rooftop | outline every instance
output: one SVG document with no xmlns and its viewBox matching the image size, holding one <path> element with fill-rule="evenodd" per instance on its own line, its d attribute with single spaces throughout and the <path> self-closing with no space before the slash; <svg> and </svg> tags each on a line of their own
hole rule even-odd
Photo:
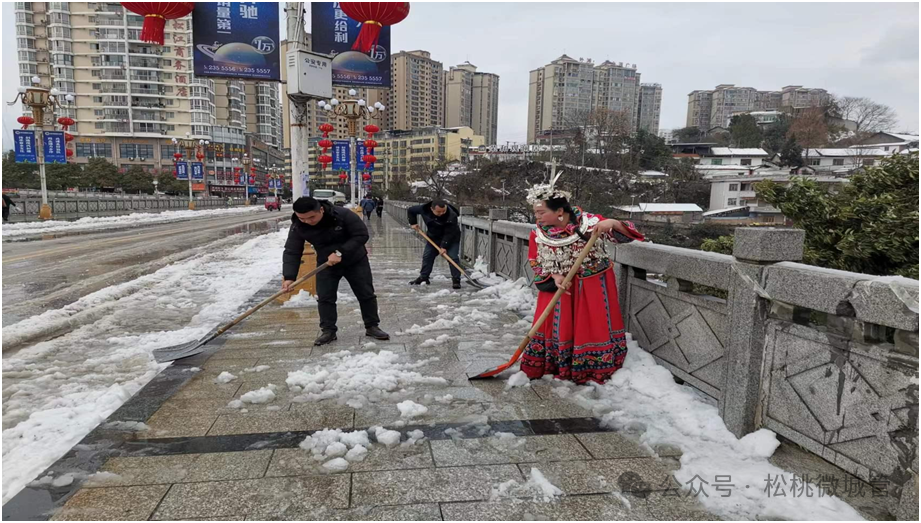
<svg viewBox="0 0 921 523">
<path fill-rule="evenodd" d="M 719 147 L 712 147 L 711 152 L 711 156 L 768 156 L 768 153 L 764 149 L 758 148 L 741 148 Z"/>
</svg>

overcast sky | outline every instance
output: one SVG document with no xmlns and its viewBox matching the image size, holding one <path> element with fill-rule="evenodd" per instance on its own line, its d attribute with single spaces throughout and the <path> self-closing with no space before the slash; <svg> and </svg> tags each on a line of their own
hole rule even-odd
<svg viewBox="0 0 921 523">
<path fill-rule="evenodd" d="M 919 131 L 919 7 L 917 3 L 709 3 L 412 3 L 409 17 L 393 28 L 392 51 L 425 49 L 446 68 L 468 60 L 482 70 L 500 75 L 499 142 L 522 142 L 526 139 L 528 73 L 565 53 L 572 57 L 636 63 L 644 81 L 660 83 L 663 88 L 661 128 L 684 127 L 688 93 L 695 89 L 709 89 L 722 82 L 772 91 L 791 84 L 825 88 L 836 94 L 867 97 L 895 108 L 900 120 L 899 130 Z M 3 71 L 17 71 L 13 3 L 3 2 Z M 4 103 L 4 149 L 8 146 L 16 115 Z M 4 102 L 14 98 L 18 76 L 5 73 L 3 81 Z"/>
</svg>

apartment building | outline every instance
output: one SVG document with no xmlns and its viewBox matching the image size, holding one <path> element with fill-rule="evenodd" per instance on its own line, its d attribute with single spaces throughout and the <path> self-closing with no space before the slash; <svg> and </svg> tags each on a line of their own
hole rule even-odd
<svg viewBox="0 0 921 523">
<path fill-rule="evenodd" d="M 795 112 L 806 108 L 821 106 L 829 100 L 830 96 L 826 89 L 809 88 L 793 85 L 784 87 L 778 91 L 761 91 L 751 87 L 739 87 L 733 84 L 719 84 L 712 90 L 696 90 L 689 93 L 686 126 L 705 130 L 725 126 L 732 115 L 757 111 L 769 111 L 782 110 L 786 112 Z"/>
<path fill-rule="evenodd" d="M 659 124 L 661 112 L 662 92 L 662 88 L 660 84 L 654 83 L 644 83 L 640 85 L 639 99 L 637 113 L 637 128 L 652 134 L 658 136 L 659 132 Z"/>
<path fill-rule="evenodd" d="M 445 127 L 471 127 L 476 134 L 484 136 L 488 145 L 496 145 L 497 135 L 499 76 L 491 73 L 478 72 L 473 64 L 467 63 L 451 67 L 445 74 Z"/>
<path fill-rule="evenodd" d="M 391 55 L 392 82 L 387 113 L 387 124 L 381 127 L 391 130 L 408 130 L 426 127 L 443 127 L 445 115 L 445 87 L 443 67 L 442 63 L 432 59 L 429 51 L 415 50 L 413 51 L 403 51 Z"/>
</svg>

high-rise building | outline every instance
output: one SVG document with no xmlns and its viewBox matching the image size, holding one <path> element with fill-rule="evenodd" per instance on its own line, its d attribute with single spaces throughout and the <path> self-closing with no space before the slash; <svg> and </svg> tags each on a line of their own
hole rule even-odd
<svg viewBox="0 0 921 523">
<path fill-rule="evenodd" d="M 751 87 L 738 87 L 733 84 L 720 84 L 712 90 L 696 90 L 689 93 L 686 126 L 699 128 L 706 131 L 718 127 L 725 126 L 734 114 L 757 111 L 783 110 L 789 112 L 795 112 L 806 108 L 821 106 L 829 100 L 830 96 L 826 89 L 814 88 L 805 88 L 801 86 L 785 86 L 779 91 L 760 91 Z"/>
<path fill-rule="evenodd" d="M 194 186 L 198 193 L 207 190 L 206 184 L 219 185 L 232 178 L 233 167 L 248 149 L 246 134 L 251 133 L 264 144 L 280 147 L 280 107 L 277 84 L 204 77 L 198 79 L 193 75 L 191 16 L 166 22 L 164 46 L 142 42 L 139 35 L 145 18 L 125 10 L 119 3 L 51 2 L 15 2 L 15 9 L 20 86 L 32 85 L 32 76 L 38 76 L 39 85 L 73 95 L 74 103 L 64 103 L 54 116 L 71 116 L 77 123 L 68 130 L 75 135 L 75 162 L 86 163 L 91 157 L 102 157 L 123 169 L 138 166 L 152 173 L 173 170 L 174 137 L 190 142 L 204 140 L 210 142 L 205 149 L 206 183 Z M 257 164 L 257 185 L 264 183 L 264 170 Z M 50 113 L 45 125 L 53 124 Z M 182 153 L 188 158 L 190 151 L 183 148 Z"/>
<path fill-rule="evenodd" d="M 445 127 L 471 127 L 477 135 L 484 136 L 487 145 L 495 145 L 497 137 L 498 97 L 499 76 L 491 73 L 477 72 L 476 67 L 468 62 L 452 67 L 445 74 Z"/>
<path fill-rule="evenodd" d="M 386 112 L 387 125 L 382 127 L 389 130 L 408 130 L 424 127 L 443 127 L 445 115 L 445 99 L 444 95 L 445 83 L 442 63 L 432 59 L 428 51 L 417 50 L 413 51 L 403 51 L 391 55 L 392 86 L 389 98 L 390 103 L 383 102 L 389 108 Z"/>
<path fill-rule="evenodd" d="M 565 54 L 547 65 L 530 72 L 528 116 L 528 142 L 533 143 L 543 134 L 553 131 L 561 131 L 585 125 L 591 112 L 600 109 L 622 112 L 633 129 L 638 128 L 641 90 L 640 75 L 635 64 L 606 61 L 597 65 L 590 59 L 573 59 Z M 657 104 L 652 101 L 646 126 L 650 128 L 657 128 L 659 115 L 654 109 Z M 658 96 L 661 101 L 661 85 Z"/>
<path fill-rule="evenodd" d="M 642 83 L 640 87 L 638 110 L 637 128 L 650 133 L 654 135 L 658 135 L 661 110 L 662 90 L 661 85 L 656 83 Z"/>
</svg>

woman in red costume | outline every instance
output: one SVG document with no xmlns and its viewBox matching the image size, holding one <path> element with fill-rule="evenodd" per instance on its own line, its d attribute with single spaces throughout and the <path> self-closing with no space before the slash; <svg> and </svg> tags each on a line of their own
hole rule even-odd
<svg viewBox="0 0 921 523">
<path fill-rule="evenodd" d="M 603 383 L 622 366 L 627 352 L 625 331 L 618 298 L 612 263 L 604 249 L 604 242 L 597 241 L 551 314 L 526 348 L 520 368 L 532 380 L 547 374 L 579 384 L 591 382 Z M 538 185 L 529 190 L 528 199 L 535 213 L 538 228 L 531 232 L 529 243 L 529 260 L 534 273 L 534 281 L 539 290 L 535 320 L 549 303 L 591 235 L 597 229 L 601 234 L 600 238 L 620 243 L 644 239 L 631 222 L 606 219 L 599 215 L 588 213 L 569 204 L 570 194 L 553 188 L 559 175 L 548 185 Z"/>
</svg>

